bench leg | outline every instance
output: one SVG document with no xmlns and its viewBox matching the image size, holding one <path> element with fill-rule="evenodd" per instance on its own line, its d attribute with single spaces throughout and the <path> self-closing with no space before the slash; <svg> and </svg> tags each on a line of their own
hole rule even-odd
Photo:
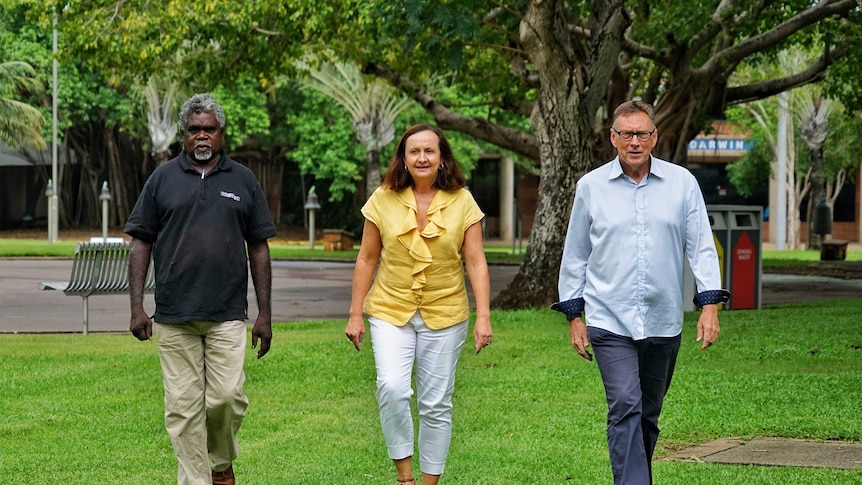
<svg viewBox="0 0 862 485">
<path fill-rule="evenodd" d="M 83 300 L 83 335 L 88 335 L 88 297 L 84 295 Z"/>
</svg>

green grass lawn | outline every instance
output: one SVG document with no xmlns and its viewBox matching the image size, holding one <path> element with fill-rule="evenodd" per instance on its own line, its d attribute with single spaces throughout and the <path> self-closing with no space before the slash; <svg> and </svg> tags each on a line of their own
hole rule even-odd
<svg viewBox="0 0 862 485">
<path fill-rule="evenodd" d="M 807 265 L 812 263 L 816 263 L 820 261 L 820 252 L 813 250 L 763 250 L 763 269 Z M 862 261 L 862 250 L 848 250 L 846 254 L 846 261 Z"/>
<path fill-rule="evenodd" d="M 73 241 L 60 241 L 52 244 L 44 240 L 0 238 L 0 257 L 67 257 L 71 258 L 74 254 L 77 242 Z M 324 251 L 322 242 L 311 249 L 308 244 L 301 245 L 293 244 L 270 244 L 271 258 L 276 259 L 319 259 L 343 261 L 355 261 L 358 251 L 358 244 L 353 250 L 337 251 Z M 512 246 L 498 245 L 487 245 L 486 250 L 486 257 L 490 263 L 517 263 L 523 260 L 524 249 L 512 251 Z"/>
<path fill-rule="evenodd" d="M 721 313 L 722 333 L 717 345 L 703 352 L 694 341 L 695 313 L 687 315 L 677 372 L 665 405 L 654 478 L 658 484 L 793 484 L 862 483 L 862 472 L 815 468 L 739 466 L 665 461 L 660 459 L 670 451 L 723 437 L 778 437 L 862 441 L 862 333 L 859 326 L 861 299 Z M 155 342 L 139 342 L 127 335 L 0 335 L 0 480 L 4 484 L 175 484 L 175 462 L 163 424 L 161 377 Z M 605 403 L 597 367 L 577 356 L 568 343 L 567 326 L 558 313 L 543 311 L 493 312 L 495 343 L 478 355 L 466 350 L 460 361 L 455 397 L 455 429 L 444 483 L 502 485 L 612 483 L 605 440 Z M 235 464 L 240 484 L 395 484 L 395 475 L 382 438 L 374 395 L 374 370 L 369 340 L 358 354 L 343 336 L 343 320 L 276 325 L 272 351 L 261 361 L 248 354 L 246 391 L 251 402 L 240 436 L 243 452 Z"/>
<path fill-rule="evenodd" d="M 77 243 L 72 241 L 63 241 L 51 244 L 44 240 L 20 239 L 0 239 L 0 257 L 72 257 Z M 355 261 L 359 248 L 347 251 L 324 251 L 321 242 L 312 249 L 307 245 L 287 244 L 272 244 L 270 248 L 272 259 L 322 259 L 346 261 Z M 819 261 L 820 255 L 819 251 L 795 250 L 764 250 L 762 254 L 762 263 L 764 268 L 807 264 Z M 510 244 L 486 244 L 485 249 L 486 257 L 489 263 L 520 263 L 523 259 L 525 248 L 514 247 Z M 849 250 L 846 257 L 847 261 L 862 261 L 862 250 Z"/>
</svg>

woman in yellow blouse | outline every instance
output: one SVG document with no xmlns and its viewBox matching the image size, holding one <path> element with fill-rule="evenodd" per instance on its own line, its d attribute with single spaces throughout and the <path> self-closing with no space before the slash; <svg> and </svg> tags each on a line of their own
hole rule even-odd
<svg viewBox="0 0 862 485">
<path fill-rule="evenodd" d="M 492 342 L 489 305 L 490 281 L 483 247 L 481 221 L 484 215 L 469 192 L 449 144 L 441 130 L 431 125 L 415 125 L 404 134 L 391 161 L 383 184 L 375 191 L 361 210 L 366 219 L 352 284 L 352 299 L 345 333 L 358 351 L 365 332 L 364 316 L 368 317 L 377 374 L 377 397 L 382 427 L 389 454 L 397 468 L 399 484 L 415 485 L 412 466 L 414 436 L 410 405 L 412 372 L 415 363 L 417 402 L 419 418 L 419 445 L 422 485 L 435 485 L 443 472 L 451 438 L 452 397 L 456 364 L 467 335 L 469 319 L 469 305 L 464 276 L 464 266 L 472 287 L 476 306 L 474 337 L 477 353 Z"/>
</svg>

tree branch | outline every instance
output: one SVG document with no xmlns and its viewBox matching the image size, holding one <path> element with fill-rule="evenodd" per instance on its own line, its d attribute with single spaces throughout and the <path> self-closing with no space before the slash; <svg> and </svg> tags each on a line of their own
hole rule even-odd
<svg viewBox="0 0 862 485">
<path fill-rule="evenodd" d="M 532 114 L 536 102 L 525 99 L 512 99 L 504 98 L 501 105 L 505 110 L 516 113 L 522 116 L 529 118 Z"/>
<path fill-rule="evenodd" d="M 725 12 L 733 6 L 733 0 L 722 0 L 711 17 L 711 21 L 705 24 L 703 28 L 699 32 L 694 35 L 689 43 L 689 51 L 698 52 L 701 48 L 711 41 L 722 31 L 724 22 Z"/>
<path fill-rule="evenodd" d="M 793 34 L 828 17 L 835 15 L 845 15 L 857 7 L 857 0 L 841 0 L 835 1 L 821 0 L 818 4 L 806 10 L 791 18 L 772 29 L 759 35 L 753 36 L 720 52 L 707 61 L 698 71 L 708 76 L 720 72 L 725 66 L 737 64 L 749 56 L 768 48 L 776 46 L 787 39 Z"/>
<path fill-rule="evenodd" d="M 540 88 L 541 84 L 538 75 L 527 67 L 527 63 L 524 57 L 516 55 L 511 57 L 510 66 L 511 64 L 510 70 L 514 75 L 518 77 L 525 86 L 536 89 Z"/>
<path fill-rule="evenodd" d="M 364 72 L 387 79 L 395 86 L 417 101 L 428 113 L 432 115 L 441 129 L 458 131 L 488 142 L 524 157 L 535 161 L 539 161 L 539 149 L 537 141 L 532 134 L 519 130 L 495 124 L 483 118 L 465 116 L 453 111 L 422 89 L 412 80 L 382 63 L 370 63 L 365 66 Z"/>
<path fill-rule="evenodd" d="M 803 71 L 780 78 L 771 79 L 743 86 L 728 88 L 726 92 L 726 101 L 729 106 L 766 98 L 788 90 L 821 80 L 828 67 L 834 62 L 848 54 L 850 49 L 846 46 L 831 51 L 827 50 L 824 54 Z"/>
<path fill-rule="evenodd" d="M 284 35 L 281 32 L 268 30 L 262 28 L 258 26 L 254 26 L 251 31 L 254 32 L 262 34 L 268 36 L 280 36 Z"/>
<path fill-rule="evenodd" d="M 631 19 L 621 0 L 618 4 L 611 4 L 605 9 L 594 9 L 590 19 L 590 27 L 594 34 L 589 51 L 589 61 L 587 69 L 592 82 L 598 85 L 607 85 L 610 81 L 617 64 L 620 50 L 624 47 L 625 39 L 623 34 L 631 23 Z M 584 99 L 589 113 L 595 113 L 602 105 L 607 93 L 594 89 L 590 89 L 585 92 Z"/>
<path fill-rule="evenodd" d="M 623 38 L 622 50 L 632 55 L 643 57 L 649 59 L 657 60 L 665 54 L 661 51 L 635 41 L 627 35 Z M 584 39 L 590 39 L 592 34 L 591 29 L 578 25 L 570 25 L 569 31 L 577 37 Z"/>
</svg>

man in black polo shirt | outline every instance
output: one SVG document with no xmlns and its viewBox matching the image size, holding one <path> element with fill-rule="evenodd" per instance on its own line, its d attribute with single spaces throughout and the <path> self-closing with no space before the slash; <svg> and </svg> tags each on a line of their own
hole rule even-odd
<svg viewBox="0 0 862 485">
<path fill-rule="evenodd" d="M 140 340 L 150 340 L 155 330 L 165 387 L 165 422 L 178 462 L 178 485 L 235 484 L 232 463 L 239 453 L 238 433 L 248 402 L 243 392 L 246 341 L 248 274 L 250 266 L 259 311 L 251 332 L 253 349 L 259 344 L 258 359 L 269 351 L 271 340 L 271 266 L 267 239 L 276 234 L 260 184 L 250 170 L 228 158 L 224 152 L 225 116 L 221 107 L 209 94 L 198 94 L 184 102 L 180 115 L 184 153 L 157 168 L 147 181 L 124 228 L 133 239 L 129 268 L 131 307 L 130 332 Z M 155 297 L 156 310 L 151 320 L 143 308 L 143 286 L 151 255 L 154 262 L 156 282 Z"/>
</svg>

